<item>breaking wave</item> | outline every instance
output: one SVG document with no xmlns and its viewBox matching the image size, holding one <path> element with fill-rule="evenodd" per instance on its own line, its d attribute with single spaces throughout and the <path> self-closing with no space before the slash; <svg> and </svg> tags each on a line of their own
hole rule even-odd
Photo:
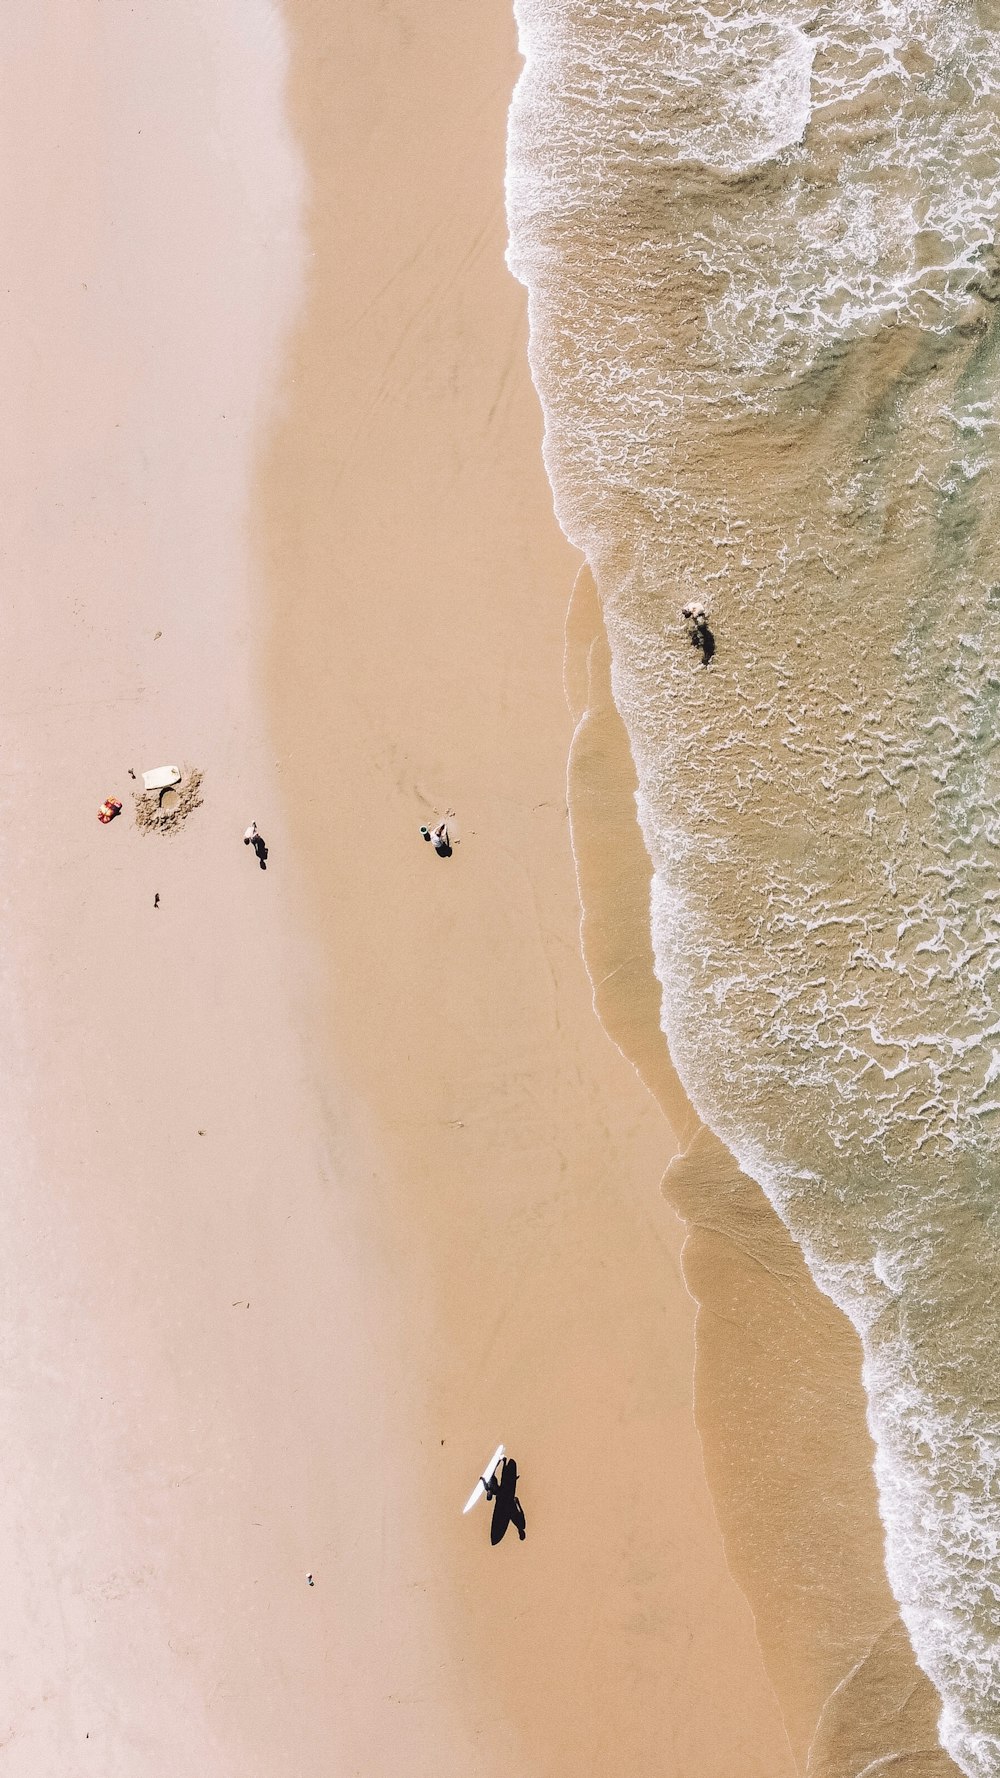
<svg viewBox="0 0 1000 1778">
<path fill-rule="evenodd" d="M 518 19 L 525 64 L 511 110 L 508 169 L 509 264 L 529 290 L 532 370 L 546 414 L 546 458 L 561 523 L 596 571 L 613 646 L 615 691 L 637 761 L 640 816 L 654 868 L 652 927 L 670 1051 L 696 1108 L 761 1184 L 801 1245 L 817 1280 L 850 1316 L 862 1338 L 890 1578 L 919 1660 L 942 1696 L 941 1739 L 969 1778 L 1000 1776 L 1000 1386 L 995 1352 L 1000 1281 L 1000 619 L 996 218 L 1000 204 L 1000 0 L 857 0 L 842 6 L 655 3 L 650 0 L 520 0 Z M 686 634 L 678 608 L 693 597 L 705 602 L 717 649 L 707 668 Z"/>
</svg>

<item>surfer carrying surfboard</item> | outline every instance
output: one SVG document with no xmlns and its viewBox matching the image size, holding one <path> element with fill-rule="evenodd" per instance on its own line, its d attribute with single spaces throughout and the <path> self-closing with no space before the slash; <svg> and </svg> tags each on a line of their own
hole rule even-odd
<svg viewBox="0 0 1000 1778">
<path fill-rule="evenodd" d="M 487 1475 L 480 1478 L 486 1499 L 494 1502 L 494 1513 L 491 1528 L 491 1543 L 495 1545 L 501 1541 L 509 1524 L 513 1524 L 520 1540 L 524 1541 L 526 1533 L 525 1516 L 516 1492 L 518 1468 L 512 1458 L 503 1457 L 498 1479 L 495 1468 Z"/>
</svg>

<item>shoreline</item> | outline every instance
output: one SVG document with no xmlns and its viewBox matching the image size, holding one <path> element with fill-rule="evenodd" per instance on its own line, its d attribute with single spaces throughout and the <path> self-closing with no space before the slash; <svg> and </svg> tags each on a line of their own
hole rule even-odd
<svg viewBox="0 0 1000 1778">
<path fill-rule="evenodd" d="M 363 1181 L 348 1168 L 341 1189 L 364 1192 L 364 1216 L 397 1302 L 381 1358 L 409 1451 L 410 1494 L 379 1581 L 391 1617 L 419 1590 L 438 1628 L 421 1680 L 394 1686 L 396 1734 L 417 1750 L 414 1769 L 520 1770 L 556 1778 L 598 1761 L 644 1776 L 673 1748 L 680 1768 L 701 1778 L 792 1778 L 787 1743 L 744 1600 L 725 1564 L 691 1411 L 692 1305 L 679 1273 L 680 1228 L 655 1189 L 674 1145 L 658 1108 L 594 1019 L 577 937 L 580 917 L 566 826 L 565 779 L 573 723 L 562 697 L 565 612 L 578 559 L 556 527 L 542 461 L 540 416 L 528 369 L 524 294 L 504 266 L 503 180 L 506 115 L 517 67 L 514 21 L 503 5 L 472 22 L 457 5 L 433 26 L 411 5 L 398 32 L 376 22 L 369 41 L 343 40 L 305 5 L 293 8 L 292 114 L 311 180 L 311 281 L 271 449 L 259 475 L 261 561 L 280 617 L 269 643 L 269 698 L 294 839 L 308 871 L 310 924 L 325 957 L 326 1055 L 379 1141 L 378 1169 Z M 528 1538 L 491 1551 L 484 1522 L 459 1517 L 477 1464 L 501 1437 L 519 1464 Z M 404 1655 L 372 1631 L 369 1687 L 346 1731 L 388 1758 L 388 1703 L 379 1682 Z M 455 810 L 453 859 L 434 859 L 417 829 Z M 356 93 L 376 92 L 359 134 Z M 372 1505 L 360 1508 L 361 1537 L 373 1536 Z M 452 51 L 444 69 L 434 51 L 444 29 Z"/>
<path fill-rule="evenodd" d="M 696 1305 L 694 1403 L 706 1470 L 730 1568 L 747 1599 L 800 1771 L 825 1775 L 905 1756 L 908 1770 L 944 1778 L 957 1770 L 937 1741 L 938 1695 L 917 1664 L 887 1580 L 858 1340 L 847 1319 L 814 1283 L 800 1252 L 761 1191 L 694 1112 L 672 1067 L 661 1027 L 648 914 L 651 865 L 634 811 L 637 776 L 624 724 L 612 700 L 610 648 L 593 579 L 585 567 L 578 578 L 569 624 L 577 661 L 568 671 L 578 726 L 570 768 L 573 838 L 581 893 L 584 952 L 600 1019 L 681 1136 L 663 1179 L 663 1195 L 683 1220 L 682 1273 Z"/>
</svg>

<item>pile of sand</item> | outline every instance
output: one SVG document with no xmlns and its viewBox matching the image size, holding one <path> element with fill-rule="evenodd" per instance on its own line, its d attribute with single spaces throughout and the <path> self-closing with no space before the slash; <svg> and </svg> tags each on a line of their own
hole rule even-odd
<svg viewBox="0 0 1000 1778">
<path fill-rule="evenodd" d="M 135 793 L 134 800 L 136 825 L 143 831 L 170 833 L 178 831 L 190 815 L 202 802 L 200 791 L 202 772 L 184 767 L 179 783 L 163 790 Z"/>
</svg>

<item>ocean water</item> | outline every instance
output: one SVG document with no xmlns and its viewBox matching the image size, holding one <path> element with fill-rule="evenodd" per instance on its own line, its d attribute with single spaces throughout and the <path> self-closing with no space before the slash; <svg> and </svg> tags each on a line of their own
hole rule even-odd
<svg viewBox="0 0 1000 1778">
<path fill-rule="evenodd" d="M 996 476 L 1000 411 L 1000 0 L 844 0 L 843 5 L 688 3 L 677 0 L 518 0 L 523 69 L 511 109 L 508 165 L 509 265 L 529 290 L 532 369 L 546 415 L 545 455 L 561 524 L 595 569 L 613 647 L 615 693 L 637 761 L 640 817 L 654 867 L 652 930 L 670 1052 L 696 1108 L 763 1188 L 802 1247 L 815 1278 L 849 1315 L 862 1338 L 889 1577 L 919 1661 L 941 1695 L 941 1741 L 969 1778 L 1000 1776 L 1000 487 Z M 704 601 L 717 648 L 708 666 L 688 638 L 678 608 L 692 597 Z"/>
</svg>

